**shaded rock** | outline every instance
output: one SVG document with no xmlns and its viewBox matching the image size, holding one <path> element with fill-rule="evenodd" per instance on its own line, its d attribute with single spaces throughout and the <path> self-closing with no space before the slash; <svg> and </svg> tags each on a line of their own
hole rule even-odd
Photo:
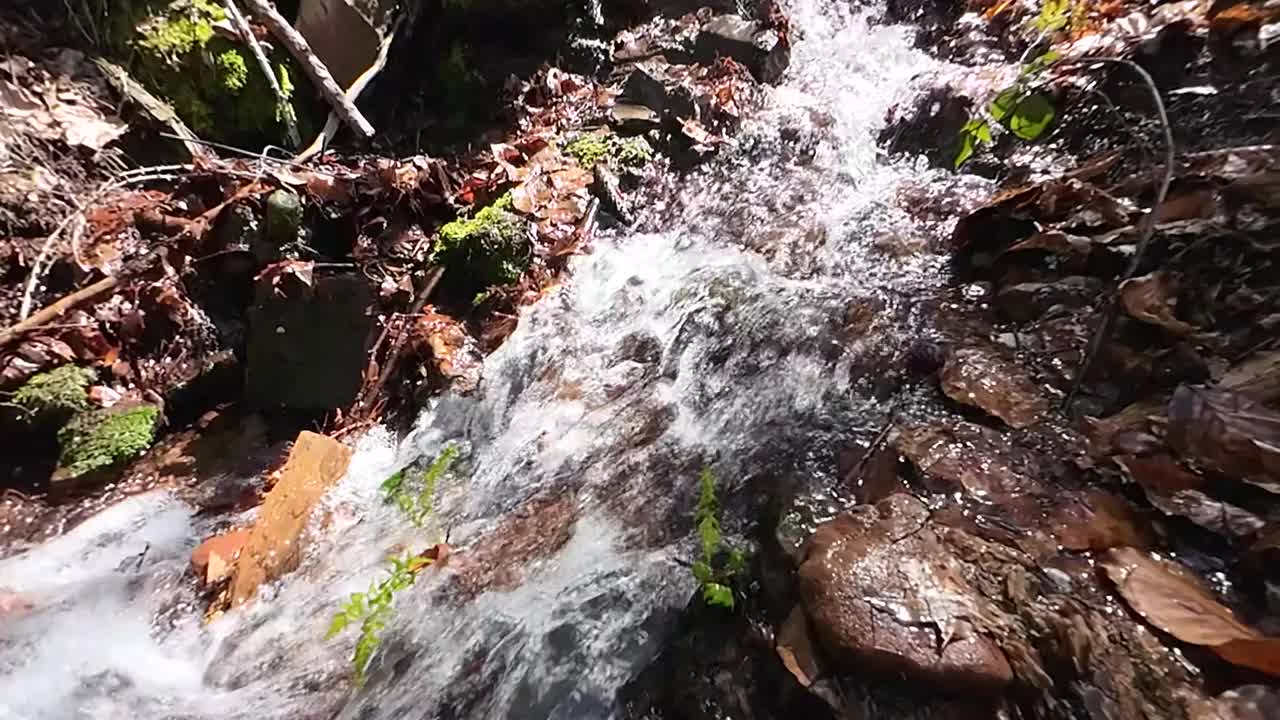
<svg viewBox="0 0 1280 720">
<path fill-rule="evenodd" d="M 298 281 L 258 282 L 255 302 L 249 313 L 250 325 L 245 383 L 245 398 L 251 405 L 261 408 L 330 409 L 350 405 L 360 389 L 366 364 L 366 351 L 373 322 L 371 308 L 374 301 L 373 291 L 366 279 L 356 273 L 331 276 L 317 276 L 310 285 Z"/>
<path fill-rule="evenodd" d="M 251 600 L 261 584 L 277 579 L 295 568 L 300 556 L 302 534 L 313 508 L 321 498 L 346 472 L 353 452 L 350 448 L 326 436 L 304 431 L 298 437 L 274 487 L 270 490 L 246 541 L 232 581 L 232 602 L 235 607 Z"/>
<path fill-rule="evenodd" d="M 861 506 L 823 525 L 809 541 L 799 573 L 800 595 L 814 634 L 844 671 L 895 673 L 947 690 L 984 694 L 998 693 L 1013 680 L 1012 669 L 997 645 L 980 633 L 1000 612 L 965 582 L 958 564 L 928 525 L 928 509 L 913 497 L 899 493 L 873 506 Z"/>
<path fill-rule="evenodd" d="M 669 76 L 661 62 L 652 61 L 635 65 L 622 86 L 622 99 L 648 108 L 659 114 L 671 114 L 677 117 L 691 117 L 695 115 L 695 106 L 692 93 Z"/>
<path fill-rule="evenodd" d="M 464 598 L 470 598 L 488 590 L 509 590 L 519 584 L 522 570 L 534 559 L 551 555 L 570 539 L 578 514 L 577 497 L 570 492 L 557 495 L 532 498 L 511 513 L 488 535 L 480 540 L 474 547 L 451 558 L 453 588 Z"/>
<path fill-rule="evenodd" d="M 941 373 L 942 390 L 956 402 L 979 408 L 999 418 L 1013 428 L 1023 428 L 1037 424 L 1050 407 L 1040 388 L 1017 362 L 992 350 L 974 347 L 955 350 L 948 359 Z"/>
<path fill-rule="evenodd" d="M 705 23 L 695 42 L 695 55 L 700 62 L 709 63 L 720 57 L 729 57 L 747 67 L 758 81 L 776 84 L 790 63 L 790 49 L 786 41 L 771 30 L 762 29 L 761 25 L 734 15 L 721 15 Z"/>
<path fill-rule="evenodd" d="M 229 575 L 233 564 L 250 537 L 250 530 L 240 529 L 211 537 L 203 542 L 192 552 L 190 560 L 193 573 L 207 583 L 212 584 Z"/>
</svg>

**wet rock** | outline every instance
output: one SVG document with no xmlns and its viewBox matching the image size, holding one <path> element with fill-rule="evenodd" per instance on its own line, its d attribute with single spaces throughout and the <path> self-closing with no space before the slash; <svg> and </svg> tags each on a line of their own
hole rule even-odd
<svg viewBox="0 0 1280 720">
<path fill-rule="evenodd" d="M 953 492 L 958 488 L 975 497 L 1015 496 L 1034 486 L 1033 473 L 1034 462 L 1028 453 L 1011 445 L 1000 433 L 982 426 L 965 422 L 908 424 L 901 427 L 893 441 L 894 447 L 925 475 L 931 489 L 942 492 Z"/>
<path fill-rule="evenodd" d="M 786 41 L 773 31 L 764 29 L 758 23 L 733 15 L 721 15 L 705 23 L 695 42 L 695 56 L 703 63 L 713 62 L 719 57 L 729 57 L 747 67 L 758 81 L 776 84 L 790 63 L 790 48 Z"/>
<path fill-rule="evenodd" d="M 327 436 L 305 431 L 300 433 L 274 486 L 269 492 L 246 541 L 232 581 L 232 605 L 239 606 L 250 600 L 261 584 L 275 580 L 294 569 L 300 557 L 302 534 L 313 508 L 321 498 L 346 472 L 353 452 L 350 448 Z"/>
<path fill-rule="evenodd" d="M 245 399 L 253 406 L 263 408 L 332 409 L 349 405 L 355 398 L 361 386 L 373 321 L 371 309 L 374 299 L 373 291 L 366 279 L 356 273 L 330 276 L 316 276 L 311 284 L 291 280 L 275 283 L 263 281 L 258 283 L 255 302 L 249 313 L 250 325 L 245 383 Z"/>
<path fill-rule="evenodd" d="M 518 584 L 523 570 L 539 558 L 551 555 L 570 539 L 578 511 L 577 497 L 570 492 L 557 495 L 532 498 L 508 515 L 505 520 L 473 546 L 451 557 L 453 588 L 464 598 L 470 598 L 488 590 L 510 590 Z"/>
<path fill-rule="evenodd" d="M 692 94 L 688 89 L 678 84 L 665 70 L 666 66 L 658 60 L 635 65 L 622 86 L 622 99 L 649 108 L 660 115 L 669 114 L 679 117 L 692 117 L 695 113 L 695 106 Z"/>
<path fill-rule="evenodd" d="M 1013 359 L 1005 357 L 993 348 L 970 347 L 954 351 L 948 359 L 941 373 L 941 387 L 949 397 L 957 402 L 979 408 L 1000 419 L 1015 429 L 1025 428 L 1038 423 L 1049 409 L 1049 404 L 1040 387 L 1032 379 L 1027 371 Z"/>
<path fill-rule="evenodd" d="M 233 564 L 250 537 L 250 530 L 240 529 L 211 537 L 200 544 L 191 554 L 190 562 L 193 573 L 208 584 L 216 583 L 230 574 Z"/>
<path fill-rule="evenodd" d="M 10 590 L 0 589 L 0 619 L 12 619 L 29 612 L 35 608 L 35 601 L 29 594 Z"/>
<path fill-rule="evenodd" d="M 999 648 L 980 632 L 999 611 L 965 582 L 957 563 L 928 525 L 929 510 L 916 499 L 899 493 L 873 506 L 861 506 L 823 525 L 807 543 L 805 559 L 799 570 L 800 596 L 816 637 L 844 671 L 897 674 L 947 690 L 984 694 L 997 694 L 1014 679 L 1011 667 Z"/>
</svg>

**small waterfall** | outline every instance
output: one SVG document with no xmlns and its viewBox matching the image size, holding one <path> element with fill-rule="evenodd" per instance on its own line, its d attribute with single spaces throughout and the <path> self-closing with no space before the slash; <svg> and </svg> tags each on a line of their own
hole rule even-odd
<svg viewBox="0 0 1280 720">
<path fill-rule="evenodd" d="M 685 562 L 695 555 L 691 518 L 701 467 L 714 468 L 727 509 L 726 530 L 742 530 L 748 510 L 789 477 L 833 484 L 835 449 L 872 432 L 885 416 L 885 379 L 898 372 L 906 345 L 926 329 L 926 316 L 913 299 L 941 282 L 937 256 L 884 254 L 875 243 L 919 231 L 893 200 L 898 184 L 925 171 L 879 158 L 874 138 L 887 110 L 933 62 L 912 46 L 910 29 L 872 24 L 867 10 L 825 0 L 796 0 L 789 9 L 797 34 L 791 69 L 728 149 L 663 202 L 650 207 L 635 232 L 602 237 L 591 254 L 575 259 L 567 285 L 526 310 L 516 333 L 487 360 L 477 393 L 438 398 L 402 444 L 377 431 L 362 439 L 351 472 L 325 502 L 326 524 L 297 571 L 264 591 L 258 601 L 206 625 L 184 574 L 189 551 L 210 529 L 162 491 L 129 499 L 52 542 L 0 563 L 0 586 L 36 596 L 38 611 L 0 626 L 0 718 L 20 720 L 233 718 L 601 718 L 617 715 L 616 692 L 658 654 L 664 634 L 696 589 Z M 401 593 L 365 687 L 352 690 L 347 659 L 353 639 L 323 640 L 331 615 L 348 593 L 365 589 L 397 547 L 436 541 L 446 532 L 458 558 Z M 426 463 L 450 442 L 461 449 L 460 463 L 441 483 L 434 529 L 410 528 L 378 495 L 379 482 L 401 466 Z"/>
</svg>

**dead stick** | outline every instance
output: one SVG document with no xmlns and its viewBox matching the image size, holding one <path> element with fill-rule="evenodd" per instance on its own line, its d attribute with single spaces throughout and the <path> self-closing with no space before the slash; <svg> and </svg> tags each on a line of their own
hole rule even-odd
<svg viewBox="0 0 1280 720">
<path fill-rule="evenodd" d="M 895 424 L 896 416 L 892 411 L 863 455 L 855 465 L 843 478 L 843 482 L 848 485 L 858 480 L 863 470 L 885 441 Z"/>
<path fill-rule="evenodd" d="M 301 141 L 292 105 L 281 87 L 270 62 L 245 18 L 233 0 L 224 0 L 228 18 L 238 34 L 249 47 L 257 62 L 261 71 L 269 84 L 277 100 L 277 105 L 286 126 L 288 140 L 293 147 L 297 147 Z"/>
<path fill-rule="evenodd" d="M 1139 221 L 1138 238 L 1133 259 L 1112 295 L 1098 327 L 1091 338 L 1083 360 L 1077 372 L 1070 390 L 1063 402 L 1062 409 L 1068 411 L 1111 331 L 1120 310 L 1120 287 L 1135 276 L 1153 237 L 1157 212 L 1164 203 L 1173 178 L 1175 155 L 1175 146 L 1166 110 L 1158 89 L 1149 73 L 1133 61 L 1104 58 L 1084 58 L 1065 62 L 1071 64 L 1109 63 L 1128 67 L 1140 76 L 1150 92 L 1161 124 L 1165 142 L 1165 162 L 1151 210 Z"/>
<path fill-rule="evenodd" d="M 362 410 L 371 410 L 373 406 L 373 400 L 388 380 L 397 363 L 403 347 L 403 333 L 388 352 L 388 357 L 377 380 L 369 389 L 368 394 L 363 397 L 359 404 Z M 444 267 L 440 266 L 433 271 L 426 284 L 413 305 L 408 317 L 408 321 L 420 314 L 427 300 L 439 282 L 444 272 Z M 381 344 L 388 331 L 388 327 L 384 327 L 382 335 L 375 345 Z"/>
<path fill-rule="evenodd" d="M 20 322 L 0 332 L 0 347 L 28 332 L 41 329 L 77 305 L 108 293 L 118 285 L 117 277 L 107 277 L 60 299 Z"/>
<path fill-rule="evenodd" d="M 376 134 L 374 128 L 346 96 L 324 64 L 312 51 L 304 37 L 293 28 L 274 8 L 267 0 L 245 0 L 252 14 L 265 25 L 281 41 L 321 92 L 334 110 L 345 123 L 366 139 Z"/>
</svg>

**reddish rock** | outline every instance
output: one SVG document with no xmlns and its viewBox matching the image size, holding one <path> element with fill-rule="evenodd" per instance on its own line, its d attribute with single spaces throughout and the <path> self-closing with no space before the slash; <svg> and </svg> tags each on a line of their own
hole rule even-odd
<svg viewBox="0 0 1280 720">
<path fill-rule="evenodd" d="M 34 609 L 35 603 L 31 596 L 24 593 L 2 589 L 0 589 L 0 619 L 8 619 L 20 616 Z"/>
<path fill-rule="evenodd" d="M 261 584 L 275 580 L 294 569 L 300 557 L 302 534 L 314 506 L 323 496 L 346 472 L 352 455 L 350 448 L 327 436 L 305 431 L 297 438 L 285 464 L 278 473 L 278 480 L 267 496 L 236 565 L 231 597 L 233 606 L 242 605 L 253 597 Z"/>
<path fill-rule="evenodd" d="M 195 575 L 210 583 L 220 580 L 230 568 L 249 539 L 250 533 L 248 529 L 240 529 L 209 538 L 202 543 L 191 553 L 191 566 Z"/>
<path fill-rule="evenodd" d="M 856 672 L 872 671 L 898 675 L 944 689 L 970 693 L 997 693 L 1010 683 L 1014 673 L 999 648 L 980 631 L 999 622 L 1000 612 L 967 584 L 959 572 L 959 565 L 928 526 L 928 509 L 911 495 L 895 494 L 873 506 L 861 506 L 821 526 L 807 544 L 799 575 L 801 598 L 814 635 L 841 669 Z"/>
</svg>

